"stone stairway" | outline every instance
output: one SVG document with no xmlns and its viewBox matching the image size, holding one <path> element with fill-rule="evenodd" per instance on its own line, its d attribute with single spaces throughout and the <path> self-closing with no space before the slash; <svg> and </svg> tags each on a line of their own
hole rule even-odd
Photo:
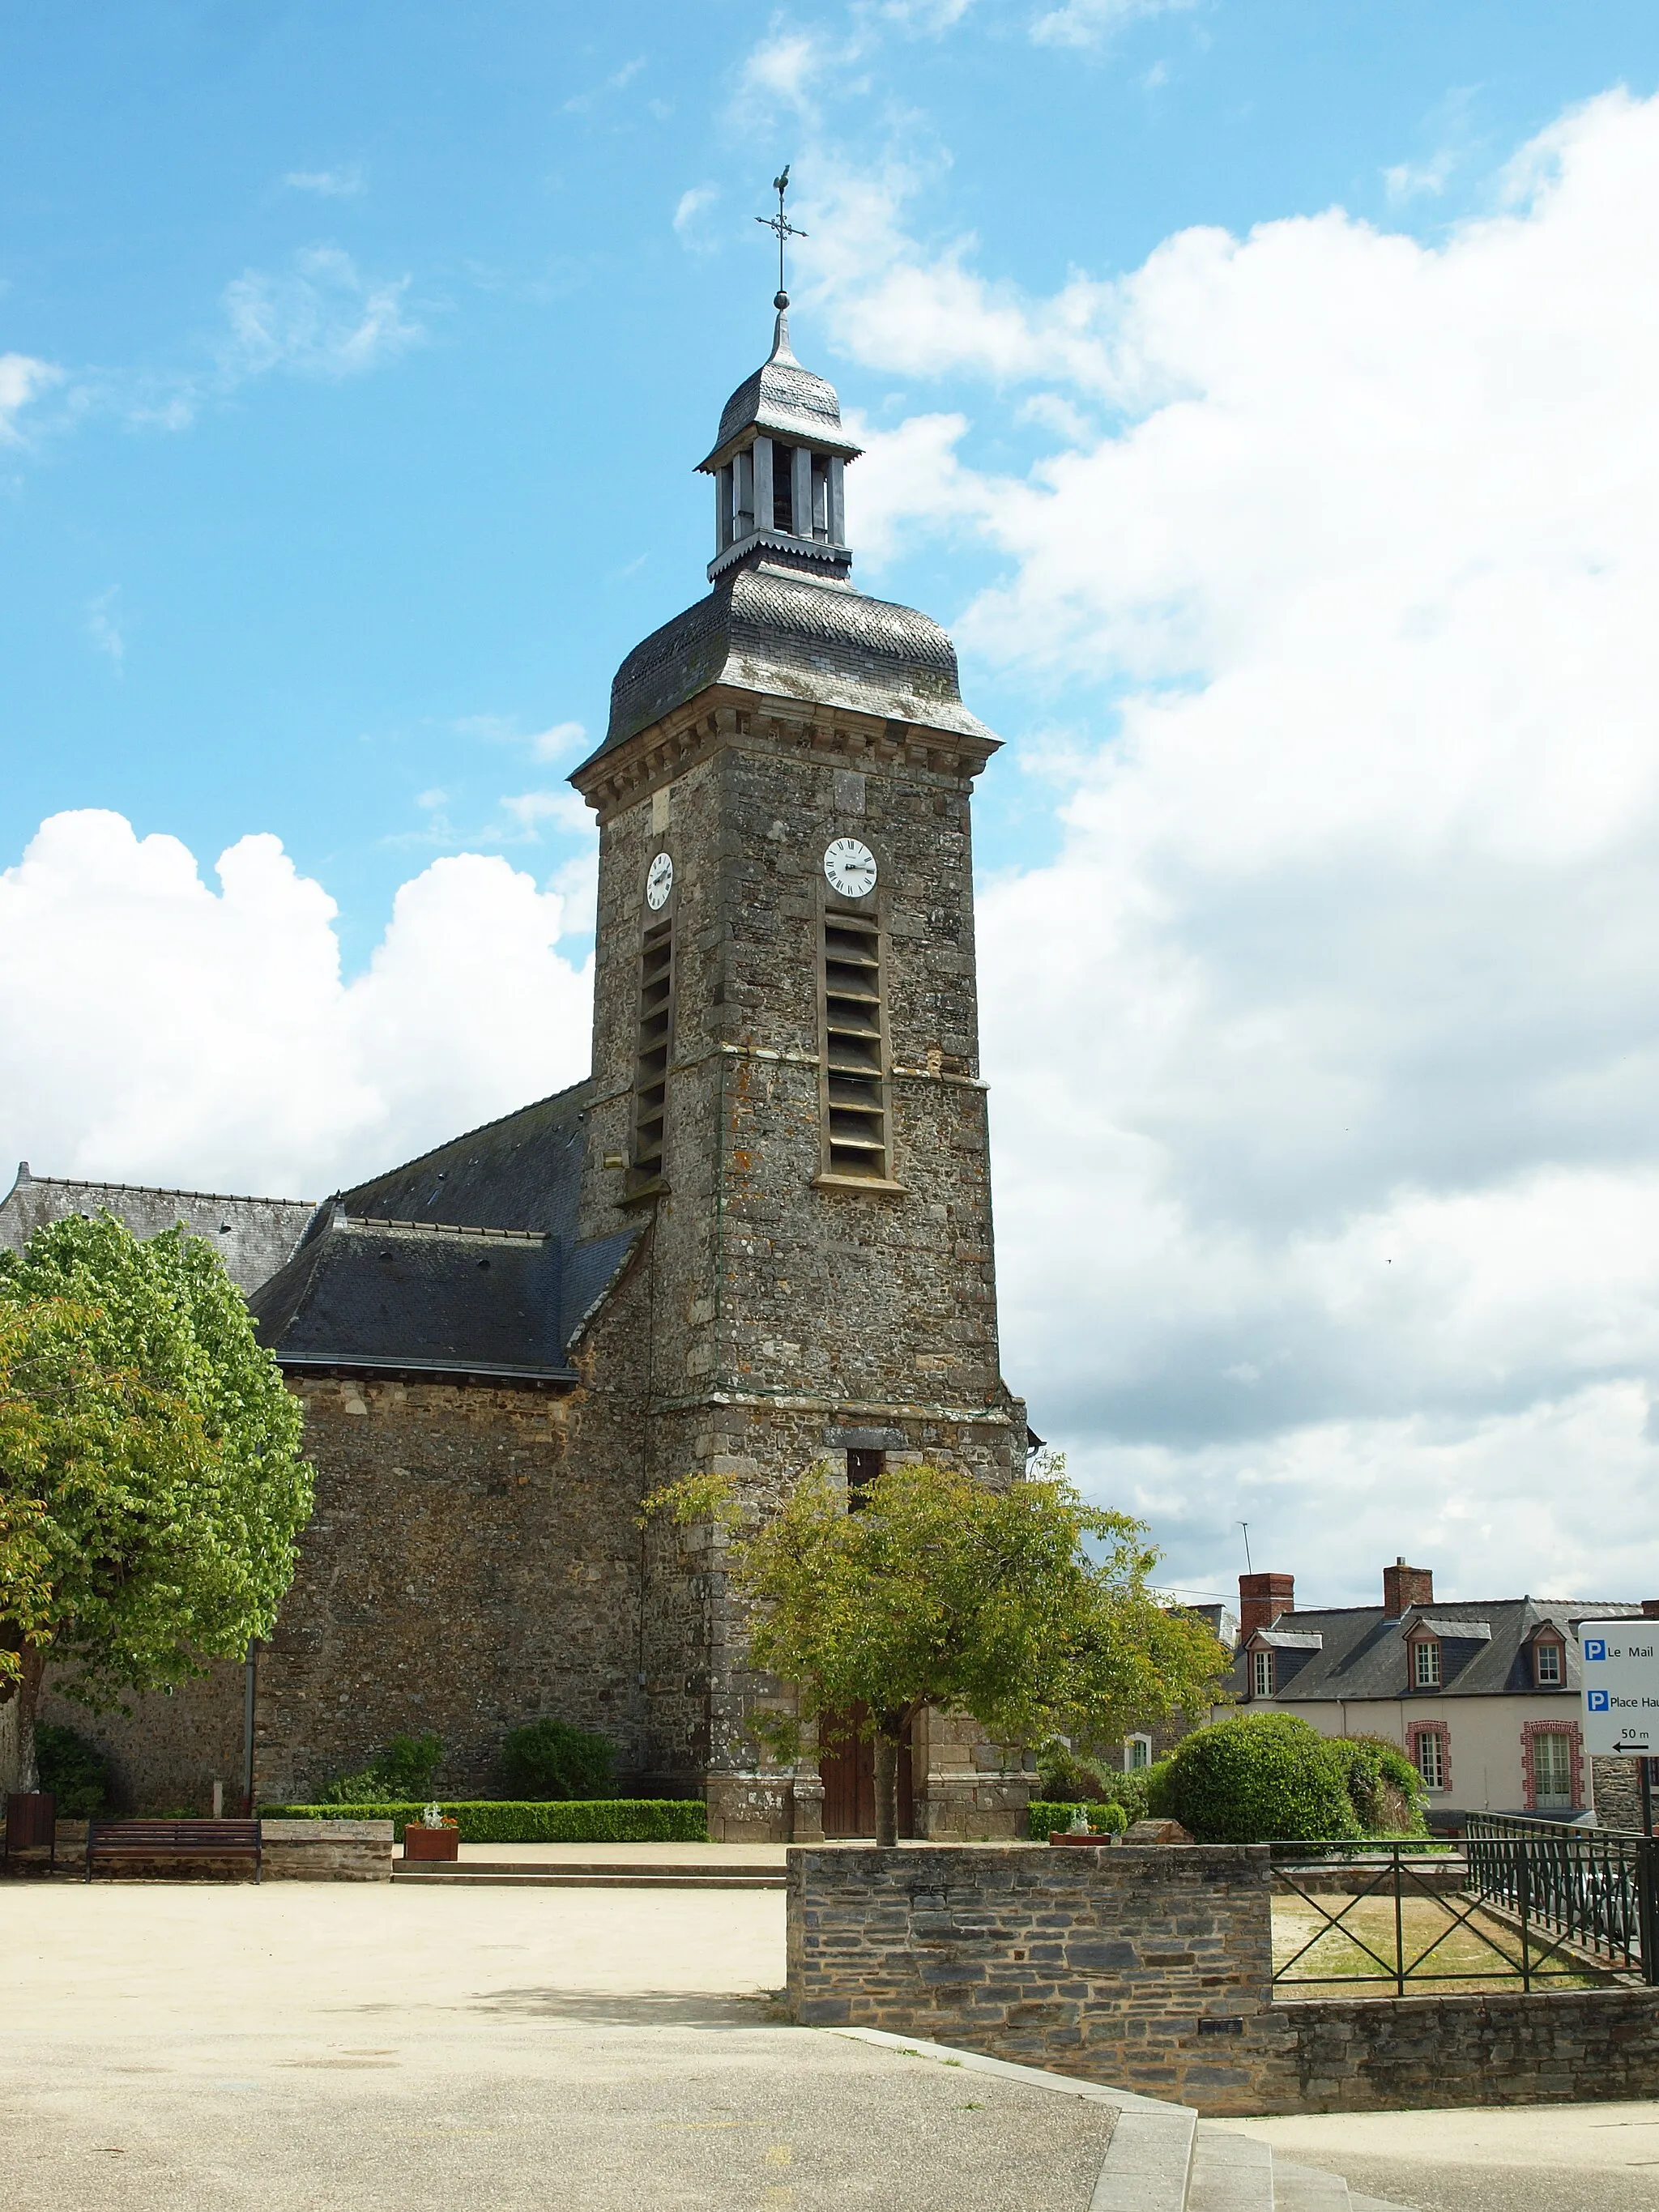
<svg viewBox="0 0 1659 2212">
<path fill-rule="evenodd" d="M 1264 2142 L 1175 2106 L 1152 2106 L 1149 2101 L 1121 2109 L 1090 2212 L 1413 2212 L 1410 2209 L 1354 2193 L 1341 2176 L 1286 2160 Z"/>
<path fill-rule="evenodd" d="M 483 1885 L 737 1890 L 782 1890 L 787 1884 L 782 1868 L 733 1866 L 730 1863 L 592 1861 L 404 1862 L 400 1856 L 392 1862 L 392 1881 L 471 1887 Z"/>
</svg>

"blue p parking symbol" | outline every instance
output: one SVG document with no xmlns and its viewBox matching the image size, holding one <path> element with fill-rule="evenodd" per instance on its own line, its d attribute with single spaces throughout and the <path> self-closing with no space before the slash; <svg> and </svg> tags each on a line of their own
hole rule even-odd
<svg viewBox="0 0 1659 2212">
<path fill-rule="evenodd" d="M 1587 1709 L 1592 1712 L 1607 1712 L 1609 1709 L 1609 1693 L 1605 1691 L 1592 1690 L 1587 1692 Z"/>
<path fill-rule="evenodd" d="M 1585 1639 L 1583 1648 L 1583 1655 L 1585 1661 L 1605 1661 L 1607 1657 L 1606 1640 L 1592 1638 Z M 1605 1710 L 1605 1701 L 1601 1706 L 1592 1705 L 1592 1710 Z"/>
</svg>

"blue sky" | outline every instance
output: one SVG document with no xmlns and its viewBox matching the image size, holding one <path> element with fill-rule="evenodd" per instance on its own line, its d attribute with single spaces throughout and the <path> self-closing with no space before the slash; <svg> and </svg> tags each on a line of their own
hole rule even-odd
<svg viewBox="0 0 1659 2212">
<path fill-rule="evenodd" d="M 1328 207 L 1431 234 L 1483 200 L 1498 163 L 1565 105 L 1620 81 L 1647 91 L 1659 71 L 1659 20 L 1648 6 L 1228 4 L 1130 12 L 1085 45 L 1033 43 L 1034 7 L 851 9 L 532 7 L 143 5 L 15 16 L 4 70 L 6 345 L 64 369 L 26 450 L 3 452 L 5 784 L 0 851 L 11 861 L 46 814 L 107 805 L 210 856 L 249 829 L 270 830 L 340 902 L 348 960 L 365 959 L 414 854 L 479 842 L 514 781 L 499 735 L 602 721 L 611 669 L 633 641 L 697 593 L 708 532 L 706 486 L 690 475 L 724 397 L 765 349 L 769 243 L 750 220 L 779 162 L 793 156 L 804 208 L 829 168 L 903 156 L 920 172 L 910 220 L 922 240 L 974 236 L 981 270 L 1033 292 L 1133 269 L 1163 237 L 1192 224 L 1250 225 Z M 877 421 L 918 403 L 980 410 L 975 377 L 906 380 L 841 357 L 832 319 L 805 306 L 797 341 Z M 996 565 L 990 548 L 916 548 L 865 578 L 950 620 Z M 1006 758 L 988 784 L 980 845 L 992 867 L 1044 849 L 1053 823 Z M 856 56 L 797 103 L 744 76 L 757 50 L 804 35 Z M 975 698 L 1012 741 L 1056 708 L 969 656 Z M 970 448 L 983 466 L 1024 465 L 1042 438 L 1001 413 L 976 425 Z M 275 327 L 264 352 L 236 337 L 228 295 L 253 285 Z M 340 351 L 380 295 L 390 326 L 356 357 Z M 713 191 L 708 210 L 676 234 L 683 195 Z M 1439 185 L 1402 198 L 1389 173 L 1416 167 Z M 799 249 L 799 289 L 810 291 L 819 241 Z"/>
<path fill-rule="evenodd" d="M 583 1072 L 592 837 L 562 779 L 602 727 L 616 662 L 702 590 L 712 500 L 692 466 L 769 338 L 769 179 L 794 163 L 796 350 L 833 378 L 870 449 L 848 481 L 857 580 L 952 627 L 970 702 L 1007 740 L 978 797 L 981 949 L 1006 1370 L 1092 1492 L 1147 1514 L 1183 1587 L 1226 1587 L 1249 1518 L 1256 1556 L 1329 1602 L 1370 1595 L 1383 1559 L 1428 1557 L 1444 1594 L 1634 1596 L 1659 1577 L 1659 883 L 1657 312 L 1659 15 L 1645 4 L 1244 4 L 1244 0 L 881 0 L 804 8 L 250 7 L 134 1 L 13 15 L 0 73 L 5 219 L 0 229 L 0 1156 L 47 1171 L 314 1197 Z"/>
</svg>

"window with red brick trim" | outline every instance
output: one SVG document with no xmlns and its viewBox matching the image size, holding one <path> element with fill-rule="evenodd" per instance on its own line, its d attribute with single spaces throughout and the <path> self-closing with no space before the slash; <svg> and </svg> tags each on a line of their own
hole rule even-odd
<svg viewBox="0 0 1659 2212">
<path fill-rule="evenodd" d="M 1408 1754 L 1422 1778 L 1426 1790 L 1442 1795 L 1451 1787 L 1451 1768 L 1449 1731 L 1444 1723 L 1415 1723 L 1408 1732 Z"/>
<path fill-rule="evenodd" d="M 1577 1809 L 1583 1803 L 1582 1732 L 1577 1722 L 1534 1720 L 1522 1724 L 1522 1762 L 1525 1809 L 1542 1812 Z"/>
</svg>

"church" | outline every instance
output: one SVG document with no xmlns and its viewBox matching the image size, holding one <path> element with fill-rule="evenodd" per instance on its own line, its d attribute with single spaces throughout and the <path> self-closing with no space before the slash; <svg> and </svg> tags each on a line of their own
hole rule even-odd
<svg viewBox="0 0 1659 2212">
<path fill-rule="evenodd" d="M 18 1245 L 41 1220 L 106 1206 L 145 1235 L 181 1220 L 219 1246 L 304 1412 L 317 1505 L 270 1641 L 175 1693 L 98 1718 L 49 1695 L 42 1716 L 78 1726 L 106 1747 L 128 1802 L 148 1811 L 204 1803 L 213 1778 L 259 1802 L 301 1801 L 335 1775 L 367 1765 L 389 1734 L 436 1730 L 447 1747 L 438 1785 L 452 1798 L 490 1790 L 505 1732 L 543 1715 L 601 1731 L 616 1745 L 620 1790 L 706 1796 L 715 1838 L 799 1840 L 871 1832 L 866 1746 L 775 1765 L 755 1742 L 749 1716 L 790 1691 L 749 1671 L 718 1531 L 640 1525 L 644 1496 L 694 1471 L 725 1472 L 764 1510 L 812 1463 L 827 1461 L 853 1502 L 888 1458 L 940 1458 L 998 1485 L 1023 1476 L 1029 1431 L 1000 1370 L 985 1085 L 979 1073 L 969 795 L 997 740 L 963 703 L 951 639 L 922 613 L 863 595 L 852 582 L 846 478 L 856 459 L 832 386 L 795 360 L 781 289 L 771 354 L 729 398 L 702 469 L 715 495 L 708 593 L 636 647 L 616 674 L 605 738 L 570 778 L 597 817 L 600 844 L 591 1076 L 317 1205 L 57 1181 L 22 1170 L 0 1208 L 0 1242 Z M 988 1837 L 1019 1832 L 1034 1777 L 957 1716 L 920 1722 L 903 1779 L 910 1833 Z"/>
</svg>

